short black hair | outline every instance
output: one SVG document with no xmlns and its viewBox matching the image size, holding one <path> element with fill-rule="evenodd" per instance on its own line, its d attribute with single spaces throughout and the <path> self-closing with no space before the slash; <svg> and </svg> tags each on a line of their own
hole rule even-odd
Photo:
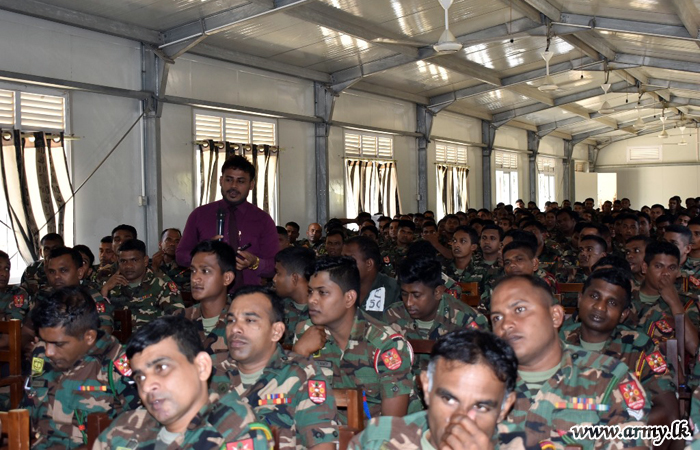
<svg viewBox="0 0 700 450">
<path fill-rule="evenodd" d="M 631 303 L 631 286 L 632 278 L 629 272 L 616 268 L 605 268 L 593 272 L 588 276 L 583 285 L 582 293 L 585 293 L 592 283 L 592 281 L 598 279 L 621 288 L 625 291 L 625 308 L 629 307 Z"/>
<path fill-rule="evenodd" d="M 672 223 L 673 222 L 673 218 L 671 215 L 663 214 L 659 216 L 658 216 L 655 222 L 655 225 L 657 225 L 661 223 L 666 222 Z"/>
<path fill-rule="evenodd" d="M 280 226 L 276 226 L 277 234 L 279 235 L 283 235 L 288 238 L 288 234 L 286 228 Z"/>
<path fill-rule="evenodd" d="M 360 233 L 365 233 L 363 232 L 368 231 L 374 235 L 375 235 L 376 238 L 379 238 L 379 231 L 375 225 L 367 225 L 363 227 L 362 227 L 360 231 Z"/>
<path fill-rule="evenodd" d="M 118 250 L 119 252 L 132 251 L 136 251 L 140 253 L 144 256 L 146 255 L 146 247 L 144 242 L 135 238 L 126 241 L 121 244 Z"/>
<path fill-rule="evenodd" d="M 437 230 L 437 225 L 435 221 L 431 219 L 426 219 L 423 224 L 422 228 L 424 229 L 427 227 L 435 227 Z"/>
<path fill-rule="evenodd" d="M 163 316 L 159 317 L 149 322 L 148 326 L 140 327 L 131 337 L 126 346 L 126 352 L 127 358 L 132 359 L 135 354 L 143 352 L 147 347 L 157 344 L 165 339 L 172 337 L 175 341 L 179 350 L 187 359 L 192 364 L 196 356 L 205 350 L 196 325 L 182 314 Z"/>
<path fill-rule="evenodd" d="M 637 223 L 639 223 L 639 219 L 637 215 L 630 213 L 620 213 L 622 214 L 618 214 L 615 218 L 615 222 L 620 222 L 624 220 L 632 220 L 636 222 Z"/>
<path fill-rule="evenodd" d="M 366 260 L 371 258 L 374 262 L 375 267 L 379 272 L 382 262 L 381 251 L 377 242 L 365 236 L 356 236 L 347 240 L 344 244 L 346 245 L 355 244 L 360 252 Z"/>
<path fill-rule="evenodd" d="M 62 256 L 69 255 L 74 264 L 76 268 L 82 267 L 84 263 L 82 256 L 79 251 L 73 248 L 67 247 L 58 247 L 52 251 L 49 260 Z"/>
<path fill-rule="evenodd" d="M 410 229 L 411 231 L 415 232 L 416 228 L 415 224 L 413 221 L 407 220 L 399 220 L 398 223 L 398 229 L 400 229 L 406 227 Z"/>
<path fill-rule="evenodd" d="M 256 171 L 255 167 L 246 157 L 239 155 L 235 155 L 230 157 L 226 160 L 222 166 L 221 172 L 222 176 L 229 169 L 237 169 L 249 174 L 251 182 L 255 179 L 255 175 Z"/>
<path fill-rule="evenodd" d="M 544 233 L 548 231 L 545 225 L 540 222 L 536 220 L 527 220 L 527 221 L 521 224 L 520 226 L 522 229 L 530 227 L 534 227 L 538 229 L 541 233 Z"/>
<path fill-rule="evenodd" d="M 298 233 L 300 231 L 300 227 L 299 224 L 293 221 L 292 221 L 285 223 L 285 227 L 289 226 L 293 227 Z"/>
<path fill-rule="evenodd" d="M 466 233 L 469 236 L 471 244 L 479 246 L 479 235 L 478 233 L 475 229 L 470 226 L 463 225 L 456 228 L 454 233 L 457 233 L 458 231 Z"/>
<path fill-rule="evenodd" d="M 468 328 L 453 331 L 442 336 L 436 341 L 431 352 L 429 365 L 428 369 L 429 373 L 434 373 L 437 360 L 441 358 L 447 361 L 454 361 L 470 365 L 484 363 L 492 369 L 497 379 L 506 384 L 506 395 L 514 390 L 518 373 L 518 362 L 515 352 L 508 343 L 491 332 Z"/>
<path fill-rule="evenodd" d="M 684 241 L 685 245 L 689 245 L 692 240 L 692 233 L 688 227 L 678 224 L 673 224 L 665 228 L 665 234 L 670 232 L 680 234 Z"/>
<path fill-rule="evenodd" d="M 345 232 L 340 228 L 333 228 L 326 233 L 326 239 L 331 236 L 340 236 L 343 241 L 345 240 Z"/>
<path fill-rule="evenodd" d="M 531 232 L 519 229 L 512 229 L 505 233 L 503 238 L 510 237 L 515 241 L 521 241 L 531 245 L 534 253 L 537 251 L 538 243 L 536 236 Z"/>
<path fill-rule="evenodd" d="M 649 215 L 646 212 L 640 211 L 636 213 L 638 220 L 645 219 L 649 222 L 651 223 L 651 219 Z"/>
<path fill-rule="evenodd" d="M 324 256 L 316 260 L 314 265 L 311 270 L 310 276 L 306 277 L 309 279 L 314 275 L 320 272 L 327 272 L 331 281 L 339 286 L 341 290 L 344 294 L 352 290 L 356 292 L 359 300 L 360 290 L 360 277 L 356 262 L 352 257 L 342 256 L 335 257 L 331 256 Z"/>
<path fill-rule="evenodd" d="M 688 226 L 693 225 L 700 225 L 700 216 L 698 217 L 693 218 L 689 221 Z"/>
<path fill-rule="evenodd" d="M 520 240 L 514 240 L 508 244 L 503 248 L 502 253 L 504 259 L 506 254 L 506 253 L 515 250 L 524 250 L 528 255 L 531 260 L 535 258 L 537 246 L 533 247 L 531 242 Z"/>
<path fill-rule="evenodd" d="M 160 240 L 161 242 L 168 231 L 173 231 L 177 232 L 181 237 L 182 235 L 182 233 L 180 229 L 176 228 L 167 228 L 163 230 L 160 235 Z"/>
<path fill-rule="evenodd" d="M 497 230 L 499 235 L 499 240 L 503 241 L 503 237 L 504 233 L 503 230 L 500 226 L 496 225 L 493 223 L 486 223 L 482 228 L 482 235 L 484 231 L 491 230 Z"/>
<path fill-rule="evenodd" d="M 498 280 L 493 287 L 492 296 L 496 291 L 499 286 L 514 280 L 524 280 L 532 287 L 544 292 L 549 305 L 555 305 L 558 303 L 552 294 L 551 288 L 548 283 L 536 275 L 506 275 Z"/>
<path fill-rule="evenodd" d="M 316 259 L 316 255 L 314 251 L 305 247 L 288 247 L 278 252 L 275 256 L 275 262 L 281 264 L 287 272 L 304 276 L 308 279 L 307 272 L 312 269 Z"/>
<path fill-rule="evenodd" d="M 112 244 L 113 240 L 112 236 L 110 235 L 108 236 L 103 236 L 105 237 L 101 238 L 100 243 L 105 243 Z"/>
<path fill-rule="evenodd" d="M 40 241 L 40 245 L 44 245 L 45 241 L 58 241 L 62 244 L 59 245 L 64 245 L 64 241 L 63 237 L 59 234 L 55 233 L 48 233 L 42 237 Z"/>
<path fill-rule="evenodd" d="M 88 258 L 88 266 L 92 266 L 95 260 L 95 257 L 93 253 L 90 249 L 90 248 L 85 245 L 81 244 L 78 244 L 73 247 L 74 250 L 76 250 L 82 254 L 85 254 Z"/>
<path fill-rule="evenodd" d="M 137 239 L 137 232 L 136 228 L 130 225 L 124 224 L 120 224 L 112 230 L 111 236 L 113 237 L 116 232 L 119 231 L 125 231 L 130 233 L 133 237 L 133 239 Z"/>
<path fill-rule="evenodd" d="M 81 286 L 70 286 L 55 290 L 47 297 L 39 297 L 34 307 L 29 314 L 35 331 L 38 335 L 40 329 L 62 327 L 67 335 L 80 339 L 87 330 L 98 330 L 100 326 L 100 320 L 94 300 L 87 287 Z"/>
<path fill-rule="evenodd" d="M 214 240 L 205 240 L 197 244 L 190 253 L 192 259 L 198 253 L 212 253 L 216 255 L 217 262 L 220 268 L 222 273 L 231 272 L 236 273 L 236 253 L 230 245 L 222 241 Z"/>
<path fill-rule="evenodd" d="M 596 243 L 602 247 L 603 251 L 607 252 L 607 243 L 604 238 L 601 237 L 596 235 L 588 235 L 581 237 L 579 240 L 579 245 L 585 241 L 592 241 Z"/>
<path fill-rule="evenodd" d="M 673 244 L 663 241 L 654 241 L 646 246 L 645 253 L 644 262 L 648 265 L 652 262 L 653 258 L 658 255 L 668 255 L 676 258 L 680 264 L 680 252 L 678 248 Z"/>
<path fill-rule="evenodd" d="M 631 237 L 626 240 L 626 243 L 634 242 L 635 241 L 642 241 L 645 248 L 650 242 L 651 244 L 652 240 L 650 237 L 643 235 L 636 235 Z"/>
<path fill-rule="evenodd" d="M 558 210 L 556 214 L 557 217 L 564 214 L 568 215 L 570 219 L 571 219 L 577 222 L 579 221 L 579 217 L 578 213 L 568 208 L 563 208 L 559 210 Z"/>
<path fill-rule="evenodd" d="M 285 313 L 282 301 L 278 295 L 271 289 L 269 287 L 253 285 L 246 285 L 234 293 L 233 300 L 244 295 L 261 294 L 268 298 L 271 304 L 272 310 L 272 323 L 279 322 L 284 322 Z"/>
<path fill-rule="evenodd" d="M 624 257 L 613 254 L 608 254 L 602 258 L 591 267 L 591 271 L 596 271 L 599 267 L 608 266 L 614 267 L 627 272 L 631 273 L 631 267 L 628 261 Z"/>
<path fill-rule="evenodd" d="M 411 259 L 421 257 L 436 258 L 438 253 L 436 248 L 432 244 L 426 240 L 417 240 L 409 245 L 406 255 L 405 259 Z"/>
<path fill-rule="evenodd" d="M 434 289 L 443 284 L 442 273 L 442 268 L 440 262 L 433 258 L 424 257 L 420 258 L 407 258 L 399 265 L 398 272 L 398 276 L 399 284 L 407 284 L 420 283 Z"/>
<path fill-rule="evenodd" d="M 0 260 L 5 260 L 10 261 L 9 255 L 5 252 L 0 250 Z"/>
</svg>

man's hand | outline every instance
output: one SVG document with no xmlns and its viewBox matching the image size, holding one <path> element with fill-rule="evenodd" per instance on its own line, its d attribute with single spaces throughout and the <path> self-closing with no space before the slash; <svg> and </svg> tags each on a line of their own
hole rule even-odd
<svg viewBox="0 0 700 450">
<path fill-rule="evenodd" d="M 683 313 L 682 306 L 683 306 L 674 284 L 675 280 L 674 274 L 663 274 L 659 281 L 659 293 L 664 301 L 665 301 L 672 310 L 673 314 Z M 680 311 L 676 310 L 681 307 Z"/>
<path fill-rule="evenodd" d="M 325 328 L 321 326 L 313 326 L 305 331 L 298 341 L 294 344 L 293 351 L 298 354 L 308 357 L 324 347 L 327 339 Z"/>
<path fill-rule="evenodd" d="M 216 235 L 209 239 L 212 240 L 221 240 L 225 237 L 222 235 Z"/>
<path fill-rule="evenodd" d="M 117 272 L 109 278 L 105 284 L 102 287 L 100 291 L 102 296 L 106 298 L 108 297 L 108 293 L 118 285 L 128 285 L 128 280 L 124 276 Z"/>
<path fill-rule="evenodd" d="M 237 252 L 236 263 L 236 269 L 240 271 L 248 268 L 253 265 L 259 260 L 257 256 L 247 251 L 240 250 Z"/>
<path fill-rule="evenodd" d="M 165 254 L 161 249 L 152 256 L 152 269 L 155 271 L 160 272 L 160 267 L 163 263 Z"/>
<path fill-rule="evenodd" d="M 467 416 L 459 414 L 456 414 L 451 417 L 450 422 L 446 428 L 438 445 L 438 450 L 492 450 L 494 447 L 491 441 L 491 437 L 485 433 L 477 426 L 476 422 Z"/>
</svg>

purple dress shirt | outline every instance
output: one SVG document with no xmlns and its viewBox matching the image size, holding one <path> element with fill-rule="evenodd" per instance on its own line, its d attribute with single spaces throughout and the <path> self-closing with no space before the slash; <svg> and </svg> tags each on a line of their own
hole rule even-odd
<svg viewBox="0 0 700 450">
<path fill-rule="evenodd" d="M 244 285 L 260 285 L 261 277 L 271 278 L 274 274 L 274 258 L 279 248 L 276 225 L 269 215 L 251 203 L 245 201 L 236 207 L 235 215 L 240 236 L 239 246 L 251 244 L 247 251 L 257 256 L 260 260 L 259 267 L 255 271 L 248 269 L 242 271 Z M 176 254 L 176 262 L 183 267 L 190 267 L 192 249 L 201 241 L 209 239 L 217 235 L 217 213 L 220 208 L 226 209 L 227 213 L 224 225 L 224 242 L 230 243 L 229 234 L 229 218 L 228 205 L 224 199 L 197 207 L 189 216 L 180 242 Z"/>
</svg>

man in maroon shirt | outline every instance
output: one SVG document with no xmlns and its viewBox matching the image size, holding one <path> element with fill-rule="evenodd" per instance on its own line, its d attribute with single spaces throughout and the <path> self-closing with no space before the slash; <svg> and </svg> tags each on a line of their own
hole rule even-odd
<svg viewBox="0 0 700 450">
<path fill-rule="evenodd" d="M 191 260 L 190 252 L 200 241 L 212 239 L 222 239 L 238 251 L 234 289 L 247 285 L 259 285 L 261 277 L 271 278 L 274 274 L 274 257 L 278 250 L 277 233 L 275 223 L 268 214 L 246 200 L 249 192 L 255 185 L 255 167 L 243 156 L 238 155 L 228 158 L 222 168 L 222 174 L 219 180 L 223 199 L 196 208 L 189 216 L 176 255 L 177 264 L 189 268 Z M 223 216 L 223 234 L 217 233 L 217 223 L 219 216 Z"/>
</svg>

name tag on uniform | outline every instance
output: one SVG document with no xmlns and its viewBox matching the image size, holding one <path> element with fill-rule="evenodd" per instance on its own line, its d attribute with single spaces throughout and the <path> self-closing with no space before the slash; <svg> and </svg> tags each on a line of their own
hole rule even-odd
<svg viewBox="0 0 700 450">
<path fill-rule="evenodd" d="M 332 363 L 328 361 L 327 361 L 320 360 L 315 362 L 320 366 L 318 367 L 327 368 L 332 368 Z"/>
<path fill-rule="evenodd" d="M 384 308 L 386 293 L 386 287 L 380 287 L 370 292 L 368 299 L 366 303 L 366 311 L 383 312 Z"/>
</svg>

